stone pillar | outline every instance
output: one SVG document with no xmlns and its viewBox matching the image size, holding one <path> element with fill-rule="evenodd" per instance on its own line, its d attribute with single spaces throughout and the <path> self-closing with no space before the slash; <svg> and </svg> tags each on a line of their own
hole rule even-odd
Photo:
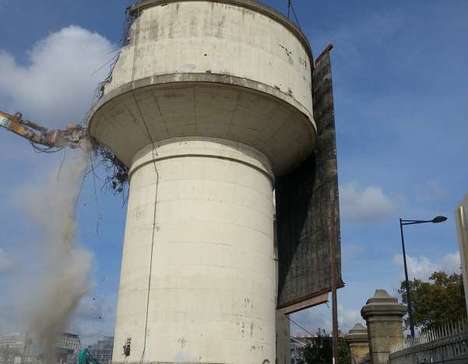
<svg viewBox="0 0 468 364">
<path fill-rule="evenodd" d="M 368 358 L 369 354 L 369 342 L 367 328 L 358 322 L 349 332 L 345 337 L 345 339 L 349 346 L 351 352 L 352 364 L 361 364 Z"/>
<path fill-rule="evenodd" d="M 398 303 L 398 299 L 391 297 L 384 289 L 377 289 L 373 297 L 369 298 L 366 304 L 361 311 L 362 317 L 366 320 L 368 331 L 370 355 L 371 364 L 388 364 L 389 355 L 393 347 L 402 343 L 403 339 L 402 318 L 407 308 L 403 305 Z"/>
</svg>

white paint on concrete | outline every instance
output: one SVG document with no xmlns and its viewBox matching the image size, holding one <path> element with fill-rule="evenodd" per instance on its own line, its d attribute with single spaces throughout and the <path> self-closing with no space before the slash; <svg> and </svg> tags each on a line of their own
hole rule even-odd
<svg viewBox="0 0 468 364">
<path fill-rule="evenodd" d="M 304 41 L 281 21 L 251 7 L 239 6 L 242 1 L 171 1 L 158 2 L 142 11 L 131 28 L 130 44 L 124 47 L 102 98 L 93 111 L 89 121 L 89 133 L 103 144 L 108 145 L 120 160 L 131 168 L 130 187 L 113 357 L 114 362 L 141 363 L 272 364 L 276 362 L 277 342 L 280 361 L 287 361 L 285 317 L 276 316 L 277 273 L 274 250 L 273 203 L 272 193 L 274 176 L 283 175 L 307 158 L 313 150 L 316 130 L 312 114 L 311 61 Z M 130 357 L 124 357 L 122 348 L 131 339 Z"/>
<path fill-rule="evenodd" d="M 266 15 L 241 6 L 211 1 L 186 1 L 182 2 L 170 2 L 162 6 L 156 6 L 143 10 L 136 20 L 131 29 L 129 46 L 123 48 L 111 82 L 106 89 L 107 92 L 129 82 L 155 75 L 190 73 L 208 73 L 230 75 L 251 80 L 271 86 L 291 95 L 312 114 L 311 79 L 311 63 L 308 53 L 303 44 L 292 31 L 279 22 Z"/>
<path fill-rule="evenodd" d="M 206 139 L 178 139 L 168 141 L 153 150 L 149 147 L 139 153 L 133 161 L 119 296 L 113 362 L 140 362 L 143 350 L 146 320 L 148 324 L 144 362 L 187 362 L 253 364 L 275 361 L 276 272 L 273 242 L 273 216 L 272 177 L 268 161 L 264 155 L 247 146 L 222 140 Z M 149 272 L 154 216 L 154 203 L 157 198 L 152 270 Z M 131 338 L 131 357 L 123 357 L 122 348 L 127 338 Z M 151 274 L 149 304 L 147 308 L 148 280 Z"/>
<path fill-rule="evenodd" d="M 176 82 L 166 85 L 158 84 L 137 89 L 111 99 L 95 112 L 90 123 L 91 134 L 104 144 L 112 146 L 112 149 L 125 164 L 129 165 L 134 155 L 152 140 L 158 142 L 172 137 L 204 136 L 231 140 L 252 146 L 266 155 L 270 159 L 275 175 L 282 175 L 306 158 L 314 148 L 315 127 L 307 116 L 289 104 L 265 93 L 256 92 L 248 88 L 223 84 L 196 82 Z"/>
</svg>

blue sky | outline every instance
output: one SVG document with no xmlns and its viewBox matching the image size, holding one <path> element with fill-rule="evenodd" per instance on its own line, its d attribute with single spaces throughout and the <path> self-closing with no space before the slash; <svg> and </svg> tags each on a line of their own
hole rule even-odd
<svg viewBox="0 0 468 364">
<path fill-rule="evenodd" d="M 468 169 L 466 165 L 468 146 L 468 2 L 459 0 L 443 1 L 430 0 L 381 2 L 360 0 L 316 2 L 296 0 L 295 7 L 303 30 L 309 38 L 316 56 L 330 42 L 334 44 L 333 63 L 342 217 L 343 274 L 346 286 L 339 294 L 342 329 L 347 330 L 360 318 L 359 310 L 376 288 L 384 288 L 395 295 L 402 272 L 398 217 L 429 219 L 438 214 L 448 215 L 449 221 L 439 225 L 420 225 L 407 228 L 406 235 L 412 275 L 425 279 L 435 269 L 456 270 L 458 246 L 454 221 L 454 209 L 468 191 Z M 97 82 L 105 77 L 110 63 L 118 50 L 123 28 L 125 7 L 132 1 L 0 0 L 0 109 L 11 112 L 22 111 L 27 117 L 55 127 L 83 119 L 93 99 Z M 0 289 L 8 293 L 0 296 L 0 331 L 16 330 L 15 301 L 12 291 L 18 290 L 17 272 L 26 271 L 40 255 L 36 227 L 25 211 L 24 192 L 31 187 L 44 182 L 70 153 L 49 156 L 34 153 L 28 143 L 0 129 L 0 222 Z M 92 276 L 93 288 L 80 306 L 70 329 L 80 332 L 87 341 L 112 333 L 119 276 L 125 212 L 121 198 L 102 188 L 102 180 L 88 178 L 83 187 L 78 209 L 79 223 L 79 242 L 95 255 Z M 294 315 L 294 319 L 313 331 L 317 326 L 329 329 L 331 310 L 326 305 Z M 285 11 L 287 1 L 265 1 L 280 10 Z M 305 334 L 295 327 L 294 334 Z"/>
</svg>

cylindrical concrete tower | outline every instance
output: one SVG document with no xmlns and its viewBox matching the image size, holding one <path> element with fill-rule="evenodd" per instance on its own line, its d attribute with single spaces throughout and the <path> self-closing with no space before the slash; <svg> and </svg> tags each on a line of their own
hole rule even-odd
<svg viewBox="0 0 468 364">
<path fill-rule="evenodd" d="M 134 18 L 127 45 L 123 48 L 103 97 L 95 108 L 89 122 L 90 134 L 111 149 L 130 169 L 130 188 L 115 335 L 113 362 L 275 364 L 276 336 L 275 322 L 277 276 L 274 243 L 274 217 L 273 192 L 275 176 L 286 173 L 305 159 L 314 150 L 315 126 L 312 115 L 311 72 L 311 51 L 305 36 L 287 19 L 271 9 L 251 0 L 146 0 L 136 4 L 130 11 Z"/>
</svg>

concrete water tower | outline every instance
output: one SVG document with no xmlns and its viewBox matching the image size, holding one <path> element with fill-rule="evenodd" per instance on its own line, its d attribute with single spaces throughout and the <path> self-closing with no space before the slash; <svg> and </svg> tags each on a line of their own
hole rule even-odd
<svg viewBox="0 0 468 364">
<path fill-rule="evenodd" d="M 252 0 L 146 0 L 137 3 L 129 9 L 132 20 L 127 44 L 122 50 L 102 98 L 94 109 L 89 124 L 90 134 L 111 149 L 121 161 L 129 167 L 130 186 L 115 334 L 113 362 L 273 364 L 276 359 L 277 266 L 274 243 L 274 203 L 273 193 L 275 178 L 290 171 L 310 155 L 314 147 L 316 131 L 312 109 L 311 78 L 311 49 L 303 33 L 289 20 L 272 9 Z"/>
</svg>

